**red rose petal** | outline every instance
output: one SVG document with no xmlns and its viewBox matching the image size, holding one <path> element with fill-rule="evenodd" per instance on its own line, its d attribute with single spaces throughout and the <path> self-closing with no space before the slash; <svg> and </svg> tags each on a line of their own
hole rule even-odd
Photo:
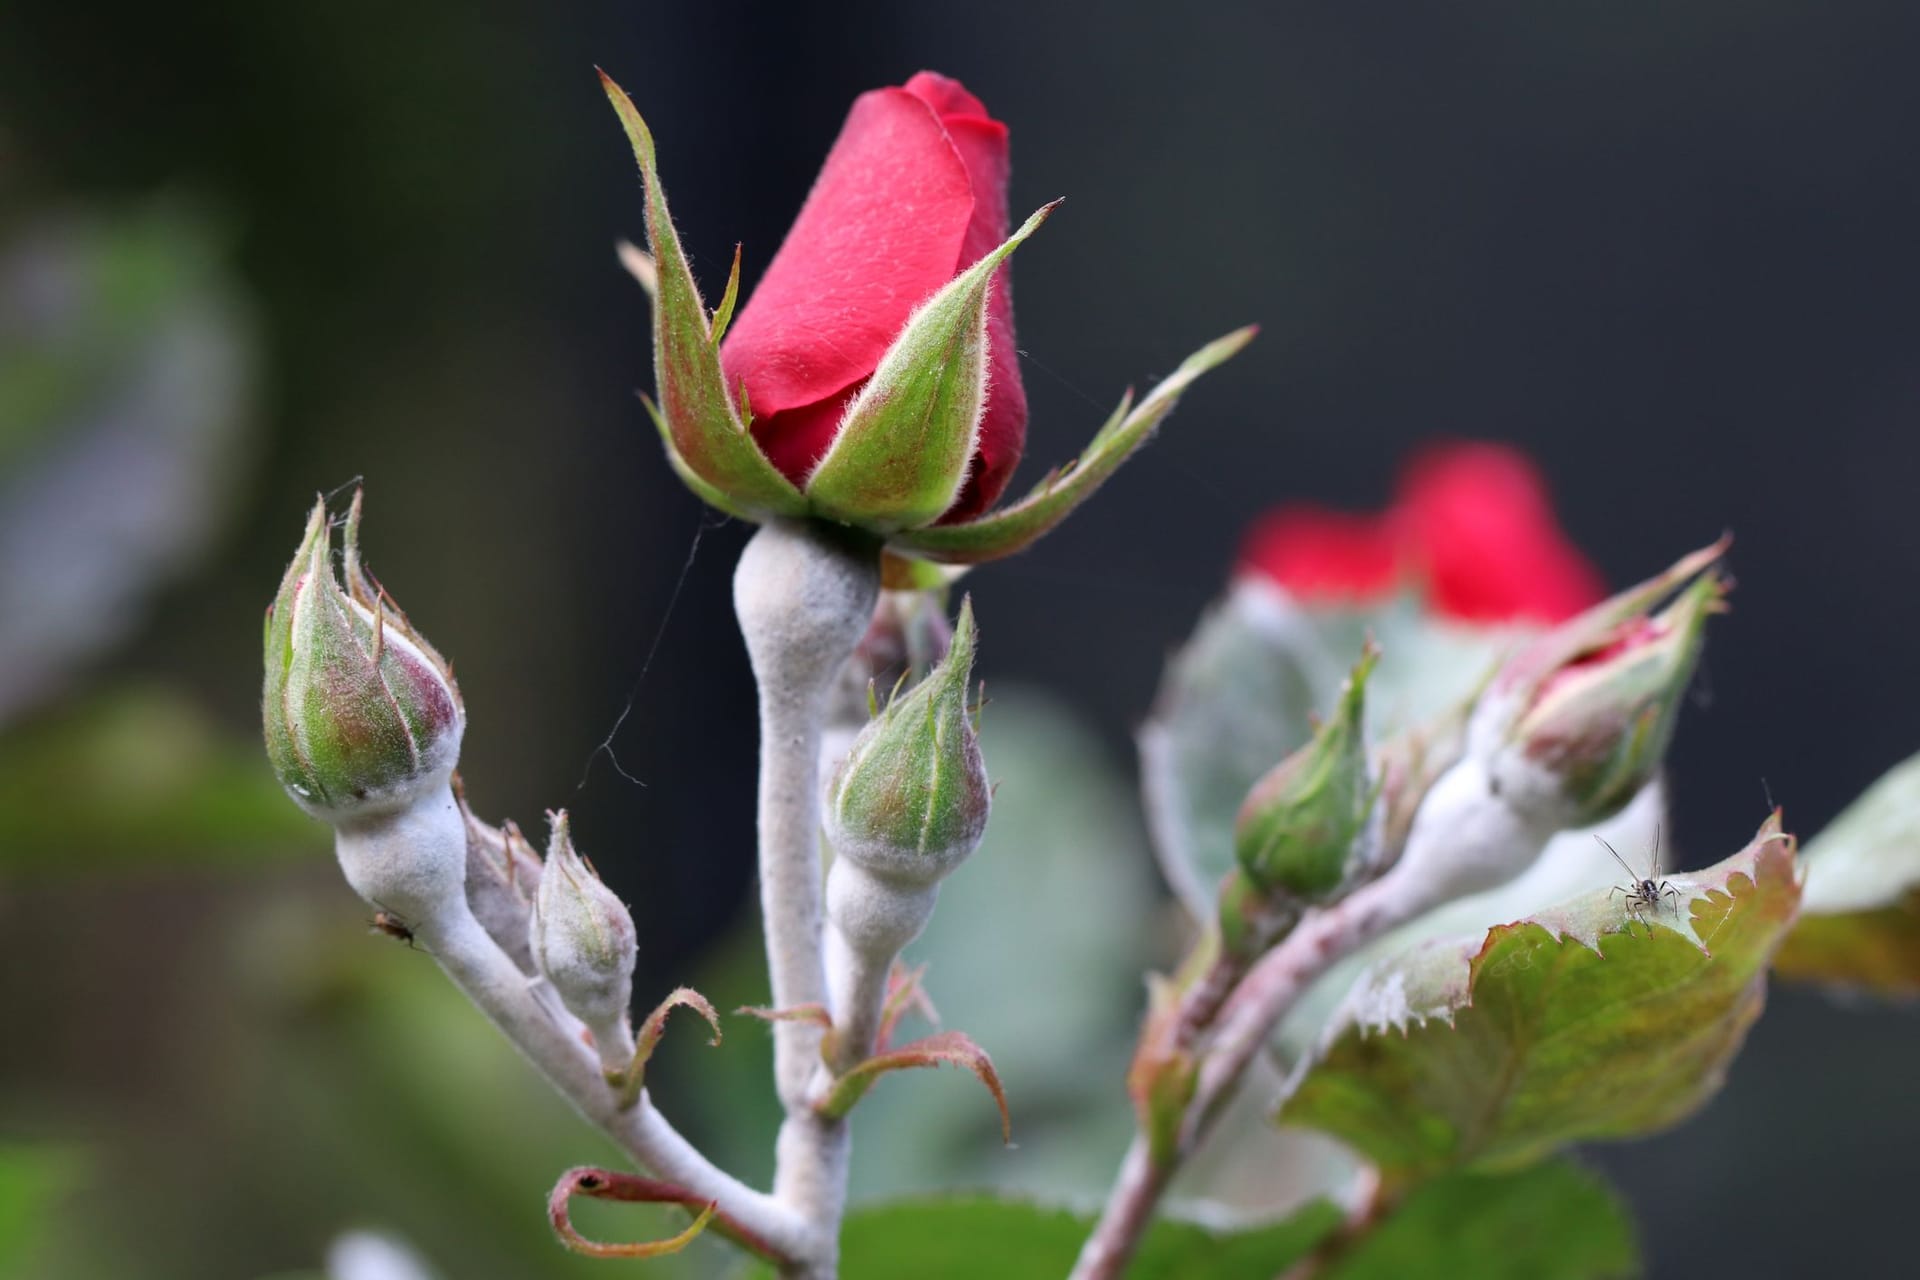
<svg viewBox="0 0 1920 1280">
<path fill-rule="evenodd" d="M 1401 539 L 1392 517 L 1339 511 L 1305 502 L 1281 506 L 1257 518 L 1245 537 L 1240 556 L 1240 571 L 1264 575 L 1302 600 L 1361 604 L 1388 595 L 1399 581 Z"/>
<path fill-rule="evenodd" d="M 1544 481 L 1529 459 L 1516 450 L 1493 443 L 1437 445 L 1413 457 L 1403 475 L 1398 511 L 1406 527 L 1413 569 L 1427 582 L 1433 610 L 1464 621 L 1495 622 L 1520 619 L 1547 622 L 1562 621 L 1604 597 L 1604 586 L 1599 574 L 1559 528 Z"/>
<path fill-rule="evenodd" d="M 909 79 L 902 88 L 922 99 L 941 117 L 974 117 L 984 120 L 991 119 L 983 103 L 958 81 L 936 72 L 923 70 Z"/>
<path fill-rule="evenodd" d="M 967 519 L 984 512 L 1002 493 L 1023 451 L 1028 410 L 1015 344 L 1010 263 L 997 270 L 988 307 L 989 385 L 973 467 L 954 505 L 941 518 L 943 523 Z M 972 265 L 1005 240 L 1009 229 L 1007 192 L 1009 181 L 1008 133 L 1004 124 L 983 117 L 951 116 L 943 120 L 974 184 L 975 204 L 961 252 L 960 268 Z M 972 101 L 957 84 L 952 87 Z"/>
<path fill-rule="evenodd" d="M 795 223 L 724 340 L 722 356 L 730 386 L 745 383 L 755 420 L 753 433 L 787 477 L 799 482 L 830 440 L 836 412 L 823 438 L 813 439 L 824 402 L 841 403 L 847 391 L 869 376 L 915 306 L 954 277 L 976 203 L 966 167 L 942 123 L 924 99 L 901 88 L 871 91 L 857 99 Z M 783 422 L 785 412 L 811 406 L 806 422 Z M 774 444 L 791 427 L 806 437 Z"/>
</svg>

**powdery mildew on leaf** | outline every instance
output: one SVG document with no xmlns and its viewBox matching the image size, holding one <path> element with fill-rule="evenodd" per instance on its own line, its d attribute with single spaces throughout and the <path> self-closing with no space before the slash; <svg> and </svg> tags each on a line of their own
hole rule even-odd
<svg viewBox="0 0 1920 1280">
<path fill-rule="evenodd" d="M 1742 852 L 1695 876 L 1669 878 L 1680 897 L 1656 910 L 1629 911 L 1618 894 L 1598 892 L 1471 940 L 1432 941 L 1380 966 L 1360 982 L 1314 1058 L 1304 1063 L 1279 1119 L 1339 1136 L 1394 1175 L 1424 1176 L 1459 1167 L 1506 1167 L 1537 1160 L 1569 1141 L 1636 1136 L 1675 1125 L 1710 1098 L 1764 1002 L 1766 965 L 1796 915 L 1800 894 L 1793 844 L 1774 815 Z"/>
</svg>

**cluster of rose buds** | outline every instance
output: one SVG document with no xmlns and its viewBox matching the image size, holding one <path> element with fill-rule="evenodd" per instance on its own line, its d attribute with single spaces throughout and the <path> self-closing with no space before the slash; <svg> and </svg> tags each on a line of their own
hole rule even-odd
<svg viewBox="0 0 1920 1280">
<path fill-rule="evenodd" d="M 1553 833 L 1593 825 L 1616 814 L 1657 775 L 1702 646 L 1705 620 L 1723 607 L 1726 581 L 1714 568 L 1724 543 L 1686 557 L 1651 580 L 1591 607 L 1528 643 L 1505 662 L 1472 703 L 1372 748 L 1365 737 L 1364 689 L 1377 655 L 1369 647 L 1330 714 L 1307 744 L 1272 769 L 1248 794 L 1236 827 L 1237 866 L 1220 888 L 1221 939 L 1228 955 L 1245 960 L 1268 948 L 1308 907 L 1324 905 L 1391 867 L 1413 900 L 1426 906 L 1496 886 L 1525 870 Z"/>
<path fill-rule="evenodd" d="M 356 491 L 344 528 L 343 574 L 336 578 L 326 506 L 316 503 L 300 547 L 267 614 L 263 715 L 269 755 L 286 789 L 308 812 L 335 826 L 341 864 L 356 891 L 400 927 L 438 930 L 465 911 L 524 975 L 544 978 L 561 1005 L 591 1031 L 608 1070 L 625 1069 L 633 1046 L 627 1017 L 636 955 L 635 929 L 628 910 L 573 847 L 566 813 L 556 812 L 544 862 L 511 822 L 494 828 L 474 816 L 453 774 L 465 726 L 465 708 L 449 667 L 366 570 L 360 551 L 361 494 Z"/>
<path fill-rule="evenodd" d="M 644 1066 L 671 1007 L 712 1008 L 682 988 L 634 1030 L 630 1009 L 638 945 L 633 916 L 574 845 L 566 812 L 554 812 L 544 859 L 510 822 L 495 828 L 474 816 L 454 777 L 467 716 L 453 673 L 361 563 L 359 494 L 346 518 L 339 574 L 324 502 L 317 504 L 266 620 L 263 708 L 268 754 L 290 795 L 336 830 L 336 851 L 351 887 L 409 930 L 572 1099 L 648 1164 L 664 1160 L 702 1188 L 656 1185 L 657 1198 L 703 1207 L 758 1248 L 779 1237 L 787 1274 L 830 1275 L 846 1176 L 845 1114 L 880 1070 L 960 1061 L 1001 1094 L 986 1054 L 955 1032 L 887 1053 L 889 975 L 932 914 L 940 885 L 982 842 L 993 799 L 978 736 L 972 601 L 949 628 L 944 595 L 958 569 L 1019 552 L 1060 522 L 1149 437 L 1193 380 L 1245 347 L 1251 328 L 1216 339 L 1135 404 L 1130 392 L 1078 460 L 997 509 L 1022 450 L 1027 411 L 1014 342 L 1008 260 L 1056 206 L 1009 230 L 1007 129 L 957 82 L 926 72 L 858 99 L 791 231 L 740 313 L 740 254 L 715 309 L 704 303 L 670 216 L 650 132 L 624 91 L 604 80 L 643 176 L 648 249 L 628 261 L 651 295 L 656 398 L 647 403 L 673 471 L 707 504 L 761 524 L 736 576 L 736 608 L 762 695 L 761 879 L 775 1001 L 777 1082 L 787 1112 L 774 1195 L 754 1193 L 714 1168 L 639 1104 Z M 1248 543 L 1246 566 L 1299 594 L 1358 601 L 1413 585 L 1450 619 L 1558 624 L 1511 655 L 1460 709 L 1379 743 L 1368 736 L 1368 684 L 1383 655 L 1369 640 L 1326 719 L 1247 791 L 1234 831 L 1235 865 L 1219 887 L 1213 971 L 1185 989 L 1161 982 L 1130 1080 L 1157 1166 L 1173 1159 L 1208 1064 L 1203 1036 L 1237 984 L 1297 926 L 1300 945 L 1351 896 L 1395 887 L 1401 917 L 1516 876 L 1558 830 L 1605 820 L 1659 772 L 1710 615 L 1723 605 L 1720 543 L 1597 605 L 1598 577 L 1557 529 L 1530 470 L 1500 449 L 1470 446 L 1416 462 L 1391 509 L 1374 517 L 1296 508 L 1262 523 Z"/>
</svg>

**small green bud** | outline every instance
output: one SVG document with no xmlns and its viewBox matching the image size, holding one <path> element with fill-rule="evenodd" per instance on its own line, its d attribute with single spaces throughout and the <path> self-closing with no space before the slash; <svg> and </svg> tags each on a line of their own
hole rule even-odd
<svg viewBox="0 0 1920 1280">
<path fill-rule="evenodd" d="M 1713 567 L 1723 544 L 1685 558 L 1661 575 L 1598 606 L 1545 635 L 1496 678 L 1471 729 L 1470 748 L 1485 757 L 1492 784 L 1522 808 L 1548 797 L 1558 803 L 1565 826 L 1588 826 L 1614 815 L 1656 776 L 1668 748 L 1684 695 L 1702 651 L 1706 618 L 1723 610 L 1727 583 Z M 1668 593 L 1676 593 L 1664 609 L 1653 609 Z"/>
<path fill-rule="evenodd" d="M 980 843 L 988 819 L 991 795 L 968 693 L 976 640 L 970 599 L 963 602 L 947 655 L 919 685 L 895 698 L 861 731 L 830 783 L 825 823 L 835 854 L 880 877 L 931 886 L 950 872 Z"/>
<path fill-rule="evenodd" d="M 324 500 L 315 504 L 301 545 L 266 616 L 263 720 L 269 757 L 280 780 L 297 802 L 314 815 L 332 821 L 399 808 L 432 789 L 444 786 L 457 758 L 465 723 L 463 704 L 449 668 L 361 566 L 358 544 L 360 496 L 356 494 L 346 529 L 346 587 L 335 578 Z"/>
<path fill-rule="evenodd" d="M 550 814 L 551 836 L 535 899 L 529 938 L 534 963 L 566 1007 L 592 1031 L 604 1057 L 622 1041 L 631 1001 L 632 977 L 637 958 L 636 930 L 630 912 L 574 847 L 565 811 Z"/>
<path fill-rule="evenodd" d="M 1318 726 L 1311 740 L 1255 784 L 1243 804 L 1236 823 L 1235 850 L 1239 866 L 1258 889 L 1306 903 L 1324 902 L 1337 895 L 1371 854 L 1362 838 L 1378 792 L 1370 770 L 1364 729 L 1365 685 L 1379 652 L 1369 643 L 1342 691 L 1335 712 Z"/>
<path fill-rule="evenodd" d="M 470 809 L 456 776 L 454 790 L 466 831 L 465 895 L 471 911 L 488 935 L 500 946 L 523 972 L 534 973 L 530 944 L 530 926 L 533 903 L 542 875 L 541 858 L 511 820 L 496 828 L 478 818 Z"/>
</svg>

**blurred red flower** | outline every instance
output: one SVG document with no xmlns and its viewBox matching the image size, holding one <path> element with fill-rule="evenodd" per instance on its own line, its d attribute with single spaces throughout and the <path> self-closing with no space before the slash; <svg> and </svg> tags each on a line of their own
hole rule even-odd
<svg viewBox="0 0 1920 1280">
<path fill-rule="evenodd" d="M 721 355 L 730 387 L 745 385 L 753 435 L 768 459 L 799 486 L 831 444 L 841 418 L 917 305 L 1000 244 L 1008 235 L 1008 132 L 960 82 L 923 70 L 902 86 L 876 89 L 858 97 L 794 225 L 725 338 Z M 984 511 L 1003 491 L 1023 448 L 1028 407 L 1017 362 L 1007 267 L 998 271 L 988 309 L 990 380 L 972 471 L 943 524 L 968 519 Z"/>
<path fill-rule="evenodd" d="M 1394 503 L 1384 513 L 1347 513 L 1305 503 L 1284 504 L 1255 520 L 1243 543 L 1239 570 L 1267 577 L 1302 599 L 1359 603 L 1379 599 L 1406 585 L 1423 590 L 1429 609 L 1446 618 L 1477 623 L 1562 621 L 1604 597 L 1601 576 L 1559 527 L 1543 479 L 1529 458 L 1509 446 L 1480 442 L 1454 442 L 1427 447 L 1410 459 L 1403 471 Z"/>
</svg>

